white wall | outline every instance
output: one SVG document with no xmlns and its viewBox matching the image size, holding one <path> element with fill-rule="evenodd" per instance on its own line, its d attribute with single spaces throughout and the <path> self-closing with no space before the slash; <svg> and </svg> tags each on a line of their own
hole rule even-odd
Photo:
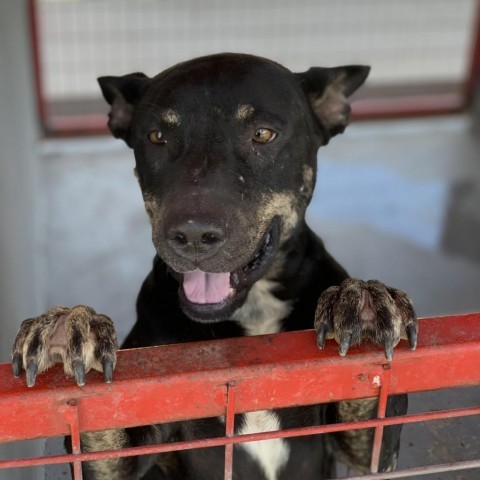
<svg viewBox="0 0 480 480">
<path fill-rule="evenodd" d="M 28 21 L 26 0 L 1 0 L 0 5 L 0 210 L 0 362 L 9 361 L 12 342 L 21 320 L 31 316 L 43 308 L 36 279 L 38 272 L 35 249 L 38 231 L 36 227 L 38 219 L 36 187 L 37 167 L 36 147 L 39 134 L 36 121 Z M 24 446 L 16 445 L 0 446 L 0 458 L 40 454 L 41 449 L 40 441 Z M 37 472 L 27 470 L 9 471 L 0 471 L 0 479 L 11 480 L 34 479 Z"/>
</svg>

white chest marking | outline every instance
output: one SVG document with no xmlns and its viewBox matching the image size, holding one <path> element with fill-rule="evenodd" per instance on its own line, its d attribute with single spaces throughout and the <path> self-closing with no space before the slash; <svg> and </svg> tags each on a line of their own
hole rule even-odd
<svg viewBox="0 0 480 480">
<path fill-rule="evenodd" d="M 247 451 L 260 465 L 266 476 L 267 480 L 278 480 L 278 475 L 289 459 L 290 449 L 287 443 L 284 439 L 274 439 L 253 442 L 239 443 L 240 447 Z M 246 434 L 275 431 L 280 429 L 280 424 L 278 416 L 274 412 L 267 410 L 251 412 L 244 414 L 244 423 L 238 434 Z"/>
<path fill-rule="evenodd" d="M 291 302 L 283 301 L 271 294 L 277 283 L 267 280 L 260 280 L 252 286 L 244 305 L 233 313 L 233 319 L 240 323 L 245 329 L 247 335 L 259 335 L 281 332 L 281 321 L 289 315 L 292 309 Z M 287 443 L 284 439 L 267 440 L 240 444 L 240 448 L 248 452 L 259 464 L 265 473 L 267 480 L 277 480 L 279 473 L 288 461 L 290 449 Z M 273 411 L 263 410 L 265 411 L 249 412 L 244 414 L 243 425 L 238 433 L 243 434 L 266 432 L 280 430 L 280 424 L 278 416 Z"/>
<path fill-rule="evenodd" d="M 290 314 L 292 307 L 290 301 L 283 301 L 275 297 L 271 292 L 276 286 L 275 282 L 267 280 L 260 280 L 253 285 L 249 292 L 245 303 L 237 310 L 233 313 L 233 319 L 239 322 L 245 328 L 247 336 L 277 333 L 281 330 L 281 320 L 285 318 Z"/>
</svg>

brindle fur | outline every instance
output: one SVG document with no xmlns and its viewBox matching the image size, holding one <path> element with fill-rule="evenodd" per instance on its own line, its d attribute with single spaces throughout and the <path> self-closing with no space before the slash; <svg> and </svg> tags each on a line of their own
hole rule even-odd
<svg viewBox="0 0 480 480">
<path fill-rule="evenodd" d="M 122 139 L 134 150 L 136 161 L 135 173 L 141 187 L 157 253 L 152 270 L 142 286 L 137 303 L 138 320 L 122 346 L 127 348 L 311 328 L 313 321 L 320 349 L 328 337 L 337 340 L 341 356 L 346 354 L 349 346 L 369 339 L 383 347 L 388 360 L 392 358 L 394 346 L 404 337 L 416 347 L 417 323 L 408 295 L 376 281 L 352 280 L 305 223 L 305 213 L 315 185 L 317 150 L 347 126 L 350 110 L 347 98 L 366 80 L 368 67 L 314 68 L 296 75 L 274 62 L 249 55 L 221 54 L 182 63 L 152 78 L 139 73 L 98 79 L 105 98 L 110 105 L 109 126 L 114 136 Z M 60 361 L 81 386 L 89 369 L 104 370 L 105 381 L 111 381 L 115 360 L 116 340 L 112 320 L 84 305 L 72 308 L 58 307 L 23 323 L 13 346 L 13 371 L 17 377 L 25 367 L 29 387 L 34 385 L 36 375 Z M 368 470 L 373 430 L 357 430 L 331 435 L 301 437 L 234 450 L 236 480 L 314 480 L 333 476 L 335 459 L 362 473 Z M 214 480 L 223 478 L 223 449 L 215 448 L 135 458 L 88 462 L 84 466 L 84 479 Z M 214 418 L 136 428 L 82 433 L 82 447 L 85 452 L 224 435 L 224 418 Z M 328 422 L 353 421 L 375 417 L 377 401 L 372 399 L 276 410 L 236 418 L 236 430 L 310 426 Z M 182 287 L 183 278 L 198 269 L 210 278 L 229 276 L 231 295 L 214 304 L 189 301 Z M 386 427 L 379 469 L 386 471 L 395 468 L 401 427 Z M 406 413 L 406 396 L 390 397 L 386 415 Z M 270 128 L 275 140 L 264 145 L 253 140 L 258 128 Z"/>
<path fill-rule="evenodd" d="M 366 340 L 370 340 L 385 347 L 386 358 L 391 360 L 393 355 L 393 348 L 397 345 L 401 338 L 411 340 L 411 347 L 415 349 L 416 335 L 411 335 L 411 330 L 416 328 L 416 317 L 407 295 L 402 291 L 388 287 L 376 280 L 364 281 L 350 278 L 343 281 L 340 286 L 331 287 L 322 294 L 317 305 L 315 324 L 319 347 L 323 348 L 325 338 L 334 338 L 340 346 L 340 354 L 345 355 L 350 345 L 356 345 Z"/>
<path fill-rule="evenodd" d="M 23 366 L 27 372 L 27 382 L 29 386 L 34 386 L 36 373 L 43 371 L 57 363 L 62 363 L 66 374 L 75 377 L 79 385 L 85 383 L 85 372 L 92 368 L 98 371 L 104 371 L 105 381 L 111 381 L 112 373 L 116 363 L 117 340 L 113 323 L 109 317 L 96 313 L 91 307 L 80 305 L 73 308 L 61 307 L 54 307 L 38 317 L 25 320 L 22 324 L 14 342 L 13 351 L 13 367 L 14 375 L 18 377 Z"/>
</svg>

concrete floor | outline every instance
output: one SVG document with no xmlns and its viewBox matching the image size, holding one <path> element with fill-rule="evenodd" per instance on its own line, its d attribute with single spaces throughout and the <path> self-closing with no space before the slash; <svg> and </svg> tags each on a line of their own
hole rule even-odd
<svg viewBox="0 0 480 480">
<path fill-rule="evenodd" d="M 309 210 L 309 222 L 325 240 L 328 248 L 353 276 L 379 279 L 409 292 L 420 316 L 436 315 L 480 310 L 480 138 L 471 131 L 469 119 L 464 116 L 434 119 L 356 124 L 320 152 L 319 177 L 315 197 Z M 45 207 L 46 214 L 43 247 L 46 291 L 50 305 L 87 303 L 115 318 L 121 338 L 127 333 L 134 321 L 134 301 L 141 281 L 148 271 L 153 253 L 148 224 L 134 176 L 132 155 L 120 142 L 103 139 L 47 142 L 43 147 Z M 406 426 L 399 461 L 400 467 L 415 466 L 478 458 L 480 451 L 480 421 L 475 417 L 465 420 Z M 435 410 L 445 406 L 480 405 L 480 387 L 411 396 L 411 411 Z M 479 480 L 479 470 L 426 477 L 438 480 Z M 66 469 L 58 469 L 46 478 L 67 478 Z"/>
</svg>

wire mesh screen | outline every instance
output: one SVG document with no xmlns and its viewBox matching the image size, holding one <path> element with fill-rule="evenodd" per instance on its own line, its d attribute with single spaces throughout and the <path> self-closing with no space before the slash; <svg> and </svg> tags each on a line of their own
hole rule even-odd
<svg viewBox="0 0 480 480">
<path fill-rule="evenodd" d="M 392 85 L 446 83 L 461 83 L 467 72 L 476 6 L 476 0 L 337 0 L 267 0 L 260 2 L 253 0 L 37 0 L 41 66 L 44 94 L 49 101 L 95 98 L 99 96 L 95 78 L 101 74 L 118 75 L 138 70 L 152 75 L 173 64 L 195 56 L 225 51 L 245 52 L 269 57 L 296 71 L 304 70 L 313 65 L 330 66 L 349 63 L 365 63 L 373 66 L 370 85 Z"/>
</svg>

